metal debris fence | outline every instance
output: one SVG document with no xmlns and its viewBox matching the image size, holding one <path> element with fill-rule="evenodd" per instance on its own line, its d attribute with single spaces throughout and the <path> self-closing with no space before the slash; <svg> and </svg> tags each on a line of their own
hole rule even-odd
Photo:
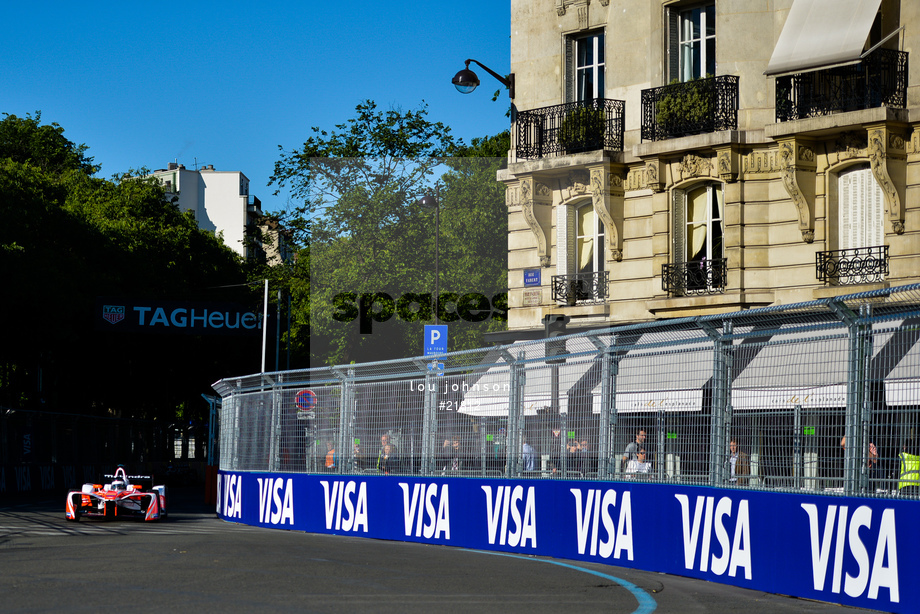
<svg viewBox="0 0 920 614">
<path fill-rule="evenodd" d="M 777 307 L 609 328 L 567 336 L 429 357 L 225 378 L 213 385 L 222 398 L 220 442 L 222 470 L 360 474 L 366 473 L 547 479 L 632 480 L 883 497 L 917 496 L 920 462 L 920 284 Z"/>
</svg>

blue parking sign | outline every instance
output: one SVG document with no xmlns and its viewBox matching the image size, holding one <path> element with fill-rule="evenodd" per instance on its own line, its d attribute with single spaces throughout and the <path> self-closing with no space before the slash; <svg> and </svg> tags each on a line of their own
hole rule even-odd
<svg viewBox="0 0 920 614">
<path fill-rule="evenodd" d="M 447 325 L 425 325 L 425 337 L 423 349 L 425 356 L 437 354 L 447 353 L 448 341 Z"/>
</svg>

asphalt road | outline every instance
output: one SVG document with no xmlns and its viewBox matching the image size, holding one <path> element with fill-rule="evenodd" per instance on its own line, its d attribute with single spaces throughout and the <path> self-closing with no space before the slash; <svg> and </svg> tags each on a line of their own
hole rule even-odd
<svg viewBox="0 0 920 614">
<path fill-rule="evenodd" d="M 256 528 L 220 521 L 195 490 L 172 489 L 169 519 L 159 524 L 128 520 L 65 522 L 63 498 L 0 502 L 0 608 L 1 612 L 188 610 L 225 613 L 263 611 L 330 612 L 553 612 L 663 613 L 742 612 L 746 614 L 867 612 L 862 610 L 768 594 L 691 579 L 588 563 L 535 557 L 522 557 L 444 547 Z"/>
</svg>

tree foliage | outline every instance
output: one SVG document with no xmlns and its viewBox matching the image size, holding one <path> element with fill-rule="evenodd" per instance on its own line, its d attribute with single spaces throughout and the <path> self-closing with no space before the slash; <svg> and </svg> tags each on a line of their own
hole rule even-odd
<svg viewBox="0 0 920 614">
<path fill-rule="evenodd" d="M 219 377 L 257 369 L 256 358 L 246 367 L 237 361 L 239 340 L 97 332 L 94 326 L 95 299 L 101 296 L 146 299 L 218 299 L 227 301 L 239 298 L 208 288 L 245 282 L 245 273 L 237 255 L 212 234 L 200 231 L 193 217 L 166 200 L 163 189 L 154 181 L 135 177 L 143 172 L 130 172 L 115 182 L 97 178 L 85 148 L 67 141 L 60 126 L 40 126 L 37 117 L 24 120 L 8 114 L 0 125 L 0 272 L 5 287 L 0 315 L 0 405 L 106 415 L 174 419 L 180 408 L 195 405 L 207 407 L 199 397 Z M 256 356 L 258 347 L 245 348 Z"/>
<path fill-rule="evenodd" d="M 358 104 L 355 117 L 329 131 L 315 127 L 301 148 L 281 153 L 270 183 L 287 189 L 304 204 L 288 212 L 283 223 L 296 231 L 310 266 L 298 265 L 298 275 L 309 275 L 309 312 L 301 311 L 297 319 L 303 325 L 292 334 L 303 339 L 308 324 L 312 365 L 337 364 L 420 355 L 424 324 L 437 321 L 421 302 L 412 303 L 413 322 L 392 313 L 387 320 L 372 323 L 372 334 L 361 334 L 359 321 L 348 321 L 347 311 L 358 309 L 362 295 L 386 294 L 396 300 L 407 295 L 434 295 L 436 287 L 442 295 L 455 295 L 447 309 L 457 311 L 456 299 L 469 293 L 481 294 L 489 300 L 506 289 L 507 226 L 503 192 L 494 175 L 508 152 L 508 134 L 477 140 L 468 146 L 453 138 L 445 125 L 427 119 L 427 109 L 379 111 L 372 101 Z M 451 322 L 451 350 L 481 345 L 483 332 L 503 326 L 501 319 L 482 322 Z M 434 195 L 438 207 L 422 204 L 425 194 Z M 372 308 L 381 320 L 387 316 L 384 304 Z"/>
<path fill-rule="evenodd" d="M 85 156 L 88 148 L 85 144 L 76 145 L 63 136 L 64 129 L 56 123 L 40 125 L 41 113 L 37 111 L 34 117 L 28 114 L 23 118 L 4 113 L 4 118 L 0 123 L 0 159 L 7 158 L 19 163 L 27 163 L 49 173 L 60 174 L 69 170 L 76 170 L 88 175 L 94 174 L 101 168 L 93 164 L 93 158 Z"/>
</svg>

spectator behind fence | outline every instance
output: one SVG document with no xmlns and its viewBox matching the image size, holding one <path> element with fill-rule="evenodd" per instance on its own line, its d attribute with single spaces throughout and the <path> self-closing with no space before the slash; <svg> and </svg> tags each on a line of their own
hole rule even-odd
<svg viewBox="0 0 920 614">
<path fill-rule="evenodd" d="M 458 437 L 454 437 L 450 439 L 446 439 L 442 445 L 441 455 L 443 464 L 442 472 L 458 472 L 466 468 L 460 441 Z"/>
<path fill-rule="evenodd" d="M 621 470 L 627 465 L 629 461 L 636 460 L 638 456 L 638 451 L 644 444 L 646 437 L 646 432 L 644 429 L 640 429 L 637 434 L 635 441 L 628 444 L 623 454 L 621 461 Z"/>
<path fill-rule="evenodd" d="M 581 449 L 580 443 L 577 439 L 571 438 L 566 445 L 566 468 L 568 472 L 581 473 L 583 474 L 583 459 L 580 453 Z"/>
<path fill-rule="evenodd" d="M 390 445 L 389 456 L 398 457 L 398 450 L 395 444 L 391 440 L 389 433 L 384 433 L 381 437 L 381 443 L 377 458 L 376 469 L 382 470 L 380 465 L 387 446 Z M 392 460 L 391 465 L 392 467 Z"/>
<path fill-rule="evenodd" d="M 730 442 L 730 455 L 729 459 L 730 471 L 729 483 L 733 484 L 742 485 L 747 485 L 750 473 L 750 467 L 749 456 L 740 449 L 736 439 L 732 438 Z"/>
<path fill-rule="evenodd" d="M 395 445 L 388 443 L 384 445 L 384 446 L 379 459 L 378 460 L 378 469 L 382 474 L 399 473 L 400 471 L 400 466 L 399 459 L 395 451 Z"/>
<path fill-rule="evenodd" d="M 327 451 L 325 457 L 325 467 L 326 471 L 332 471 L 335 469 L 337 460 L 333 441 L 327 441 L 326 444 Z"/>
<path fill-rule="evenodd" d="M 644 447 L 637 450 L 637 457 L 628 462 L 626 468 L 626 474 L 631 479 L 640 479 L 651 472 L 651 463 L 647 461 L 647 455 Z"/>
<path fill-rule="evenodd" d="M 920 494 L 920 456 L 918 452 L 916 444 L 906 442 L 902 447 L 902 451 L 899 456 L 900 464 L 898 486 L 898 490 L 899 494 L 908 495 L 915 495 Z"/>
<path fill-rule="evenodd" d="M 578 455 L 580 456 L 582 469 L 585 474 L 593 473 L 597 472 L 598 457 L 596 452 L 592 451 L 588 439 L 581 439 L 579 446 Z"/>
<path fill-rule="evenodd" d="M 522 450 L 522 468 L 525 472 L 534 470 L 535 460 L 535 453 L 533 447 L 527 442 L 526 435 L 523 439 Z"/>
<path fill-rule="evenodd" d="M 868 456 L 866 465 L 871 488 L 878 488 L 884 486 L 884 482 L 886 475 L 884 467 L 879 457 L 877 446 L 871 441 L 868 448 Z"/>
</svg>

